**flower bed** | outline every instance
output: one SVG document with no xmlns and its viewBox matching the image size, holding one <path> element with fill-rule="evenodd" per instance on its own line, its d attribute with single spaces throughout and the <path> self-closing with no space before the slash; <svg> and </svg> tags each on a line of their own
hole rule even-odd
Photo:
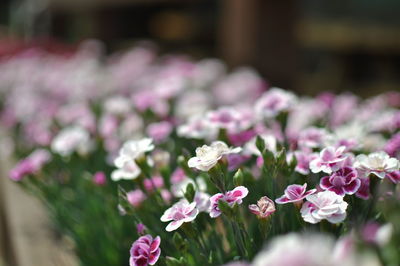
<svg viewBox="0 0 400 266">
<path fill-rule="evenodd" d="M 83 265 L 143 265 L 368 265 L 398 265 L 399 229 L 399 193 L 397 184 L 400 180 L 399 164 L 400 152 L 400 94 L 395 92 L 382 94 L 365 100 L 348 93 L 338 95 L 323 93 L 313 98 L 298 96 L 291 92 L 270 86 L 251 69 L 241 68 L 228 73 L 223 63 L 214 59 L 194 61 L 183 56 L 157 56 L 152 49 L 138 48 L 108 57 L 101 56 L 91 43 L 72 55 L 63 56 L 32 50 L 2 60 L 0 65 L 1 121 L 14 138 L 7 142 L 8 148 L 20 160 L 10 172 L 9 177 L 44 201 L 57 228 L 74 240 L 75 251 Z"/>
</svg>

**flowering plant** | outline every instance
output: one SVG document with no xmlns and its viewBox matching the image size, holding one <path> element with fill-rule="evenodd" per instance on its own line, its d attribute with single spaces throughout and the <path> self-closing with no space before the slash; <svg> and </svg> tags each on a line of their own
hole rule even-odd
<svg viewBox="0 0 400 266">
<path fill-rule="evenodd" d="M 399 93 L 386 93 L 363 101 L 352 94 L 336 95 L 325 93 L 313 98 L 298 97 L 294 93 L 268 86 L 252 69 L 243 68 L 227 74 L 223 63 L 213 59 L 196 62 L 179 56 L 159 57 L 150 49 L 137 48 L 103 62 L 91 43 L 69 57 L 34 51 L 0 62 L 1 123 L 15 138 L 1 140 L 20 160 L 10 172 L 10 178 L 39 197 L 46 203 L 58 229 L 73 239 L 82 265 L 188 265 L 362 265 L 367 260 L 373 265 L 396 265 L 400 262 L 396 251 L 400 244 L 399 202 L 400 98 Z"/>
</svg>

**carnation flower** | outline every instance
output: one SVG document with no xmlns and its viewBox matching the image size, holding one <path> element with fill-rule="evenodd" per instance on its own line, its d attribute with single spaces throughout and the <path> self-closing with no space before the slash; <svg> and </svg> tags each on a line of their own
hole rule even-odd
<svg viewBox="0 0 400 266">
<path fill-rule="evenodd" d="M 320 185 L 322 189 L 332 191 L 341 196 L 343 196 L 346 194 L 353 195 L 359 188 L 362 182 L 358 178 L 357 171 L 350 167 L 344 167 L 335 172 L 330 176 L 323 177 L 320 181 Z"/>
<path fill-rule="evenodd" d="M 258 218 L 263 219 L 268 217 L 276 211 L 274 202 L 266 196 L 262 196 L 257 202 L 257 204 L 253 204 L 249 205 L 249 209 L 253 214 L 257 215 Z"/>
<path fill-rule="evenodd" d="M 166 226 L 166 231 L 170 232 L 175 230 L 177 229 L 184 223 L 193 221 L 197 216 L 199 212 L 199 211 L 196 207 L 196 202 L 189 203 L 186 199 L 181 199 L 180 201 L 176 203 L 170 208 L 165 211 L 160 220 L 163 222 L 167 222 L 172 221 Z"/>
<path fill-rule="evenodd" d="M 145 194 L 142 190 L 138 189 L 135 189 L 135 190 L 127 192 L 126 197 L 127 197 L 127 201 L 134 207 L 139 207 L 143 201 L 147 198 Z"/>
<path fill-rule="evenodd" d="M 233 148 L 233 149 L 228 147 L 227 144 L 221 141 L 214 141 L 210 146 L 204 145 L 196 149 L 196 156 L 189 159 L 188 164 L 189 167 L 197 169 L 203 171 L 207 171 L 214 167 L 224 154 L 225 155 L 233 153 L 237 153 L 241 151 L 241 147 Z"/>
<path fill-rule="evenodd" d="M 294 154 L 295 158 L 296 156 L 297 164 L 295 168 L 295 171 L 301 174 L 305 175 L 309 174 L 310 170 L 309 166 L 311 161 L 318 157 L 319 156 L 315 153 L 312 153 L 304 151 L 295 151 Z"/>
<path fill-rule="evenodd" d="M 389 173 L 399 170 L 400 162 L 396 158 L 392 158 L 386 153 L 382 151 L 381 152 L 377 152 L 369 154 L 368 156 L 363 154 L 357 156 L 354 165 L 354 167 L 358 169 L 367 176 L 373 174 L 377 176 L 382 179 Z"/>
<path fill-rule="evenodd" d="M 161 240 L 159 236 L 153 239 L 152 235 L 146 235 L 142 236 L 134 242 L 130 250 L 130 261 L 129 259 L 130 266 L 141 266 L 154 265 L 158 260 L 161 253 L 160 244 Z"/>
<path fill-rule="evenodd" d="M 387 174 L 387 176 L 392 182 L 396 184 L 400 183 L 400 170 L 398 170 Z"/>
<path fill-rule="evenodd" d="M 194 198 L 194 202 L 196 202 L 196 208 L 201 212 L 210 212 L 211 204 L 210 199 L 210 195 L 207 193 L 199 191 L 196 191 Z"/>
<path fill-rule="evenodd" d="M 313 173 L 324 172 L 329 174 L 341 168 L 343 164 L 343 161 L 345 161 L 346 157 L 344 154 L 345 148 L 346 147 L 342 146 L 336 149 L 336 148 L 330 146 L 330 147 L 325 148 L 320 152 L 319 156 L 310 162 L 310 168 Z"/>
<path fill-rule="evenodd" d="M 196 115 L 196 116 L 191 117 L 188 122 L 177 127 L 177 135 L 181 137 L 191 138 L 196 139 L 215 139 L 218 133 L 218 129 L 215 124 L 211 124 L 209 120 L 204 118 L 204 116 L 200 116 Z"/>
<path fill-rule="evenodd" d="M 61 130 L 58 134 L 53 140 L 51 144 L 51 148 L 53 152 L 57 153 L 63 156 L 68 156 L 72 154 L 72 152 L 77 151 L 82 154 L 87 153 L 90 149 L 92 145 L 89 134 L 84 128 L 77 126 L 71 126 L 73 127 L 68 127 Z"/>
<path fill-rule="evenodd" d="M 98 171 L 100 172 L 96 172 L 93 176 L 93 183 L 99 186 L 102 186 L 106 184 L 106 176 L 104 172 Z"/>
<path fill-rule="evenodd" d="M 246 116 L 245 110 L 240 111 L 233 107 L 222 107 L 217 110 L 208 112 L 207 114 L 207 118 L 210 122 L 210 123 L 214 125 L 218 128 L 222 128 L 226 130 L 231 133 L 237 133 L 242 131 L 248 128 L 252 123 L 251 117 Z"/>
<path fill-rule="evenodd" d="M 150 124 L 147 128 L 147 133 L 154 141 L 158 143 L 163 141 L 169 136 L 173 129 L 173 127 L 170 122 L 165 121 L 161 121 L 163 122 L 154 123 Z"/>
<path fill-rule="evenodd" d="M 218 206 L 218 202 L 221 200 L 225 201 L 229 206 L 233 206 L 236 202 L 236 204 L 241 204 L 244 197 L 245 198 L 248 194 L 248 189 L 243 186 L 239 186 L 232 190 L 233 191 L 228 191 L 224 194 L 220 193 L 218 193 L 214 195 L 210 198 L 211 206 L 210 217 L 213 218 L 220 216 L 221 212 Z"/>
<path fill-rule="evenodd" d="M 11 179 L 15 181 L 19 181 L 23 179 L 25 176 L 36 173 L 37 172 L 51 159 L 51 156 L 49 152 L 43 149 L 38 149 L 33 152 L 26 158 L 22 160 L 11 170 L 9 175 Z"/>
<path fill-rule="evenodd" d="M 122 163 L 124 164 L 118 164 L 119 168 L 119 169 L 114 170 L 111 174 L 111 179 L 114 181 L 118 181 L 122 179 L 129 180 L 135 179 L 140 175 L 141 171 L 138 165 L 133 161 L 126 161 Z"/>
<path fill-rule="evenodd" d="M 361 183 L 360 186 L 355 195 L 360 198 L 366 200 L 369 198 L 370 194 L 370 181 L 369 177 L 363 177 L 365 178 L 360 178 Z"/>
<path fill-rule="evenodd" d="M 271 118 L 277 116 L 280 112 L 289 111 L 292 106 L 296 103 L 296 96 L 292 93 L 279 88 L 272 88 L 266 92 L 256 101 L 255 106 L 255 110 L 257 114 L 261 117 Z"/>
<path fill-rule="evenodd" d="M 317 223 L 324 219 L 328 220 L 331 223 L 337 223 L 341 222 L 345 219 L 346 215 L 346 211 L 348 204 L 344 201 L 342 197 L 331 191 L 325 191 L 315 194 L 306 196 L 307 201 L 303 205 L 301 209 L 301 215 L 305 221 L 313 224 Z"/>
<path fill-rule="evenodd" d="M 386 144 L 384 149 L 390 156 L 400 158 L 400 133 L 397 133 L 389 139 L 389 140 Z"/>
<path fill-rule="evenodd" d="M 323 146 L 327 141 L 329 137 L 327 130 L 320 128 L 311 127 L 301 131 L 298 138 L 298 144 L 300 147 L 307 148 L 315 148 Z"/>
<path fill-rule="evenodd" d="M 284 194 L 284 195 L 274 201 L 279 204 L 294 203 L 298 202 L 302 200 L 308 196 L 316 192 L 316 189 L 312 189 L 307 191 L 306 192 L 307 184 L 306 182 L 305 184 L 301 185 L 296 184 L 290 185 L 285 189 Z"/>
<path fill-rule="evenodd" d="M 111 176 L 112 180 L 117 181 L 121 179 L 134 179 L 140 175 L 141 171 L 135 162 L 136 159 L 144 155 L 144 153 L 153 150 L 154 146 L 151 139 L 147 138 L 135 141 L 133 140 L 125 142 L 123 146 L 119 151 L 119 155 L 114 161 L 115 166 L 119 169 L 113 171 Z"/>
</svg>

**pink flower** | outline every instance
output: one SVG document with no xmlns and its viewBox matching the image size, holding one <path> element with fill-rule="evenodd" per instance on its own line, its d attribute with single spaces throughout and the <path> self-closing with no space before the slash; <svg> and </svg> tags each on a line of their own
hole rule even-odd
<svg viewBox="0 0 400 266">
<path fill-rule="evenodd" d="M 390 239 L 392 235 L 393 231 L 393 227 L 391 224 L 387 224 L 382 226 L 375 222 L 369 222 L 362 228 L 361 235 L 364 241 L 368 243 L 375 244 L 382 246 L 386 244 Z"/>
<path fill-rule="evenodd" d="M 346 158 L 345 153 L 344 155 L 345 148 L 346 147 L 342 146 L 338 148 L 330 147 L 325 148 L 320 152 L 319 156 L 310 162 L 310 168 L 313 173 L 324 172 L 329 174 L 341 168 Z"/>
<path fill-rule="evenodd" d="M 236 202 L 236 204 L 240 204 L 242 203 L 242 199 L 246 197 L 248 194 L 248 190 L 246 187 L 242 186 L 238 186 L 231 191 L 227 191 L 225 194 L 219 193 L 218 193 L 214 195 L 210 198 L 211 205 L 210 218 L 214 218 L 218 217 L 221 213 L 220 209 L 218 207 L 218 203 L 221 199 L 222 200 L 228 203 L 229 206 L 233 206 Z"/>
<path fill-rule="evenodd" d="M 21 181 L 25 176 L 29 175 L 34 174 L 40 170 L 48 161 L 50 161 L 51 157 L 50 153 L 47 151 L 42 149 L 38 149 L 33 152 L 26 158 L 22 160 L 10 171 L 9 175 L 10 179 L 14 180 L 15 181 Z"/>
<path fill-rule="evenodd" d="M 296 156 L 297 164 L 295 168 L 295 171 L 304 175 L 309 174 L 309 167 L 310 161 L 311 161 L 317 157 L 318 157 L 318 155 L 314 153 L 311 153 L 303 151 L 295 151 L 294 154 L 295 158 Z"/>
<path fill-rule="evenodd" d="M 292 93 L 279 88 L 272 88 L 266 92 L 259 98 L 255 104 L 255 110 L 257 114 L 261 117 L 265 117 L 267 118 L 274 117 L 281 112 L 288 111 L 293 107 L 297 100 L 296 96 Z"/>
<path fill-rule="evenodd" d="M 352 195 L 359 189 L 361 185 L 361 181 L 357 178 L 358 176 L 356 170 L 350 167 L 344 167 L 335 172 L 330 176 L 323 177 L 320 181 L 320 185 L 322 189 L 332 191 L 339 195 L 343 196 L 346 194 Z"/>
<path fill-rule="evenodd" d="M 321 147 L 326 141 L 328 137 L 328 133 L 325 129 L 319 128 L 311 127 L 306 129 L 305 129 L 300 132 L 298 140 L 298 145 L 301 147 L 312 148 Z"/>
<path fill-rule="evenodd" d="M 105 185 L 106 181 L 106 174 L 105 176 L 104 172 L 96 172 L 93 176 L 93 180 L 94 184 L 99 185 L 97 186 L 101 186 Z"/>
<path fill-rule="evenodd" d="M 160 245 L 161 240 L 159 236 L 153 239 L 152 235 L 146 235 L 142 236 L 134 242 L 130 250 L 130 266 L 141 266 L 154 265 L 158 260 L 161 252 Z"/>
<path fill-rule="evenodd" d="M 361 183 L 359 188 L 355 195 L 360 198 L 365 200 L 369 199 L 370 189 L 369 190 L 370 184 L 370 180 L 367 176 L 367 178 L 360 178 Z"/>
<path fill-rule="evenodd" d="M 313 224 L 317 223 L 324 219 L 328 220 L 331 223 L 337 223 L 341 222 L 345 219 L 346 215 L 346 211 L 348 204 L 344 201 L 342 196 L 340 196 L 333 192 L 329 191 L 325 191 L 312 195 L 306 197 L 307 201 L 303 205 L 301 209 L 301 215 L 305 221 Z"/>
<path fill-rule="evenodd" d="M 257 204 L 253 204 L 249 205 L 249 210 L 259 218 L 266 218 L 268 217 L 276 211 L 274 202 L 266 196 L 262 196 L 257 202 Z"/>
<path fill-rule="evenodd" d="M 139 207 L 144 200 L 146 199 L 146 196 L 143 191 L 139 189 L 135 189 L 135 190 L 128 192 L 126 196 L 129 203 L 134 207 Z"/>
<path fill-rule="evenodd" d="M 400 170 L 398 170 L 387 174 L 387 176 L 392 182 L 396 184 L 400 183 Z"/>
<path fill-rule="evenodd" d="M 302 185 L 303 186 L 296 184 L 290 185 L 285 189 L 284 194 L 284 195 L 274 201 L 279 204 L 294 203 L 298 202 L 302 200 L 308 196 L 316 192 L 316 189 L 313 189 L 306 191 L 307 185 L 307 183 L 306 183 Z"/>
<path fill-rule="evenodd" d="M 165 121 L 161 121 L 163 122 L 153 123 L 148 126 L 146 131 L 149 136 L 157 143 L 159 143 L 165 140 L 171 133 L 173 129 L 173 127 L 170 122 Z"/>
<path fill-rule="evenodd" d="M 160 176 L 155 176 L 150 179 L 145 179 L 143 182 L 143 184 L 145 188 L 148 192 L 153 192 L 155 188 L 156 189 L 160 188 L 164 186 L 164 181 L 162 177 Z"/>
<path fill-rule="evenodd" d="M 146 229 L 146 226 L 144 224 L 140 223 L 139 222 L 136 226 L 137 231 L 139 235 L 143 235 Z"/>
<path fill-rule="evenodd" d="M 167 225 L 166 230 L 166 231 L 170 232 L 175 230 L 179 228 L 183 223 L 193 221 L 197 216 L 199 212 L 199 211 L 196 207 L 196 202 L 189 203 L 186 199 L 183 199 L 176 203 L 170 208 L 165 211 L 160 220 L 164 222 L 172 221 Z"/>
<path fill-rule="evenodd" d="M 400 158 L 400 133 L 397 133 L 397 134 L 391 137 L 385 146 L 385 149 L 384 149 L 391 157 L 395 157 Z"/>
</svg>

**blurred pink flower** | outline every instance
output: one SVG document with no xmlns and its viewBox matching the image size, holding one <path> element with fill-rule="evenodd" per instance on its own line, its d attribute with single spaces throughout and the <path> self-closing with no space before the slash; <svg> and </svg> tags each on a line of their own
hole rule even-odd
<svg viewBox="0 0 400 266">
<path fill-rule="evenodd" d="M 171 133 L 173 129 L 173 128 L 172 124 L 166 121 L 161 121 L 163 122 L 153 123 L 149 125 L 148 126 L 146 131 L 149 137 L 150 137 L 157 143 L 159 143 L 165 140 Z"/>
<path fill-rule="evenodd" d="M 147 197 L 143 191 L 139 189 L 134 189 L 136 190 L 130 191 L 126 194 L 127 200 L 133 207 L 139 207 L 142 203 Z"/>
<path fill-rule="evenodd" d="M 141 266 L 154 265 L 158 260 L 161 253 L 160 244 L 161 240 L 159 236 L 153 239 L 152 235 L 146 235 L 142 236 L 134 242 L 130 250 L 130 266 Z"/>
<path fill-rule="evenodd" d="M 41 169 L 45 164 L 51 160 L 51 156 L 49 152 L 43 149 L 38 149 L 33 152 L 26 158 L 18 162 L 16 166 L 12 169 L 11 170 L 9 174 L 10 179 L 14 180 L 15 181 L 21 181 L 25 176 L 33 174 L 41 170 Z"/>
<path fill-rule="evenodd" d="M 239 186 L 230 191 L 225 192 L 225 194 L 219 193 L 214 195 L 210 198 L 211 206 L 210 217 L 213 218 L 220 216 L 221 212 L 219 208 L 218 207 L 218 202 L 221 200 L 225 201 L 229 206 L 233 206 L 236 202 L 236 204 L 241 204 L 244 197 L 245 198 L 248 194 L 248 189 L 243 186 Z"/>
<path fill-rule="evenodd" d="M 107 180 L 106 181 L 106 176 L 104 172 L 96 172 L 93 176 L 93 180 L 94 184 L 99 185 L 97 186 L 101 186 L 105 185 Z"/>
<path fill-rule="evenodd" d="M 160 176 L 154 176 L 150 179 L 145 179 L 143 182 L 143 184 L 145 188 L 148 192 L 153 192 L 155 188 L 156 189 L 160 188 L 164 186 L 164 181 L 162 177 Z"/>
</svg>

